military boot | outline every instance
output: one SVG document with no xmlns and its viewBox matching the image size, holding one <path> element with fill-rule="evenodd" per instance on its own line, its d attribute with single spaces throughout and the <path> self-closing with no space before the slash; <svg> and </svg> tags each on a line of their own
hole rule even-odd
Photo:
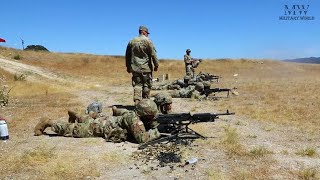
<svg viewBox="0 0 320 180">
<path fill-rule="evenodd" d="M 68 120 L 69 123 L 73 123 L 78 122 L 80 118 L 80 114 L 75 112 L 76 111 L 68 110 L 69 119 Z"/>
<path fill-rule="evenodd" d="M 51 127 L 53 125 L 53 121 L 49 118 L 48 117 L 44 117 L 42 118 L 41 118 L 39 122 L 35 127 L 34 131 L 34 135 L 37 136 L 43 135 L 44 130 L 48 127 Z"/>
<path fill-rule="evenodd" d="M 134 101 L 135 105 L 136 105 L 141 101 L 137 99 Z"/>
<path fill-rule="evenodd" d="M 116 111 L 117 113 L 117 107 L 116 106 L 112 106 L 113 117 L 114 116 L 118 115 L 117 114 Z"/>
</svg>

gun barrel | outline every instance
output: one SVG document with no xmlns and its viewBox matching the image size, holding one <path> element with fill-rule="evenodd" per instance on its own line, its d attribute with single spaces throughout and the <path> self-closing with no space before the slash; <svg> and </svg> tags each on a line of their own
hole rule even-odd
<svg viewBox="0 0 320 180">
<path fill-rule="evenodd" d="M 159 114 L 156 118 L 157 122 L 161 124 L 172 124 L 178 122 L 189 120 L 191 119 L 191 117 L 190 113 L 175 113 L 173 114 Z"/>
</svg>

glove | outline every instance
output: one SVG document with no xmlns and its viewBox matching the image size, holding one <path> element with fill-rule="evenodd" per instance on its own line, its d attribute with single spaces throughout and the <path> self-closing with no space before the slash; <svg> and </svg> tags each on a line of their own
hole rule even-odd
<svg viewBox="0 0 320 180">
<path fill-rule="evenodd" d="M 155 66 L 154 69 L 154 71 L 157 71 L 158 70 L 158 66 Z"/>
</svg>

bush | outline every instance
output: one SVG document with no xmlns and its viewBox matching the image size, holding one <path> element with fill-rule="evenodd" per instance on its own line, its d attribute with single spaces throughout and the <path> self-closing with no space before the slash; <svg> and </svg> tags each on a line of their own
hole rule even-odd
<svg viewBox="0 0 320 180">
<path fill-rule="evenodd" d="M 18 54 L 19 55 L 16 55 L 12 58 L 16 60 L 20 60 L 21 58 L 22 57 Z"/>
<path fill-rule="evenodd" d="M 14 80 L 17 81 L 25 81 L 27 77 L 27 75 L 25 74 L 19 74 L 21 75 L 15 74 L 14 76 Z"/>
<path fill-rule="evenodd" d="M 29 45 L 23 50 L 27 50 L 40 51 L 48 51 L 49 53 L 49 50 L 43 46 L 41 45 Z"/>
<path fill-rule="evenodd" d="M 3 76 L 1 76 L 0 79 L 0 89 L 1 87 L 0 92 L 0 107 L 4 107 L 8 105 L 9 99 L 9 94 L 12 88 L 9 88 L 8 85 L 6 85 L 5 77 Z"/>
</svg>

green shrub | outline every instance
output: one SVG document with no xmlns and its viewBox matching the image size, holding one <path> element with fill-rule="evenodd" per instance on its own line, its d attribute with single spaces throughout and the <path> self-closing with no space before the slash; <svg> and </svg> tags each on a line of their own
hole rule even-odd
<svg viewBox="0 0 320 180">
<path fill-rule="evenodd" d="M 50 51 L 48 49 L 41 45 L 29 45 L 23 50 L 27 50 L 40 51 Z"/>
<path fill-rule="evenodd" d="M 19 74 L 21 75 L 15 74 L 14 76 L 14 80 L 17 81 L 25 81 L 27 77 L 27 75 L 25 74 Z"/>
<path fill-rule="evenodd" d="M 19 60 L 22 58 L 19 54 L 12 57 L 14 58 L 12 59 Z"/>
</svg>

